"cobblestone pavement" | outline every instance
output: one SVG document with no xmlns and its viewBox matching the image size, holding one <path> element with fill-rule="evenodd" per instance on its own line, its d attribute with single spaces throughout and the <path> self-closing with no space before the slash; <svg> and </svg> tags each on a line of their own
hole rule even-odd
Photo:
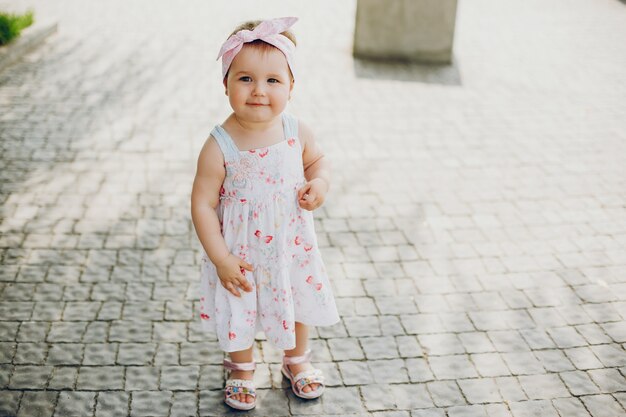
<svg viewBox="0 0 626 417">
<path fill-rule="evenodd" d="M 261 340 L 257 342 L 259 405 L 252 416 L 337 415 L 412 417 L 626 416 L 626 42 L 626 5 L 616 0 L 471 0 L 459 4 L 453 67 L 432 67 L 365 63 L 350 57 L 356 1 L 261 2 L 187 1 L 178 9 L 170 2 L 112 0 L 103 2 L 27 0 L 18 6 L 34 5 L 39 16 L 57 16 L 60 32 L 19 63 L 0 73 L 1 215 L 0 233 L 0 416 L 209 416 L 230 414 L 222 402 L 222 355 L 214 339 L 199 332 L 197 284 L 199 248 L 189 217 L 189 196 L 197 153 L 212 126 L 229 111 L 214 59 L 222 39 L 237 22 L 248 18 L 297 14 L 301 71 L 290 110 L 312 124 L 335 167 L 334 185 L 326 206 L 316 213 L 319 238 L 332 277 L 342 320 L 338 325 L 313 331 L 314 358 L 328 376 L 329 388 L 321 401 L 303 402 L 291 395 L 279 372 L 280 353 Z"/>
</svg>

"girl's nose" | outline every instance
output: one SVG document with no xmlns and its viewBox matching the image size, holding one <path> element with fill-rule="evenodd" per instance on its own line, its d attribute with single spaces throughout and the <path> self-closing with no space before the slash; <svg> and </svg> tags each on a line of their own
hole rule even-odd
<svg viewBox="0 0 626 417">
<path fill-rule="evenodd" d="M 265 93 L 265 89 L 262 83 L 255 83 L 254 89 L 253 90 L 253 94 L 256 95 L 264 95 Z"/>
</svg>

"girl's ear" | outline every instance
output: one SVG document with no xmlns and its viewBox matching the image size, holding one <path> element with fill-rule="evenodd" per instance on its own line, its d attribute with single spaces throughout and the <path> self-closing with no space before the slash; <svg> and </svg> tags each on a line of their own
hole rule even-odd
<svg viewBox="0 0 626 417">
<path fill-rule="evenodd" d="M 225 95 L 228 96 L 227 81 L 227 77 L 224 77 L 223 82 L 223 84 L 225 88 Z"/>
<path fill-rule="evenodd" d="M 295 78 L 291 78 L 289 90 L 289 100 L 291 97 L 291 93 L 293 89 L 295 80 L 293 79 Z"/>
</svg>

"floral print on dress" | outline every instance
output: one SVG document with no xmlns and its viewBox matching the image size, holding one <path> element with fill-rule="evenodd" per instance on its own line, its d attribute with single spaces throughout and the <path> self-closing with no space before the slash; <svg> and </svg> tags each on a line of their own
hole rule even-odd
<svg viewBox="0 0 626 417">
<path fill-rule="evenodd" d="M 297 126 L 297 121 L 289 115 L 282 115 L 285 126 L 285 139 L 273 145 L 248 151 L 232 151 L 236 147 L 224 129 L 218 127 L 212 132 L 224 154 L 226 175 L 220 194 L 220 201 L 217 211 L 225 241 L 230 251 L 254 266 L 254 271 L 245 271 L 245 277 L 252 284 L 253 292 L 240 292 L 242 297 L 235 297 L 221 285 L 214 266 L 204 253 L 201 265 L 201 283 L 200 314 L 203 330 L 216 332 L 221 349 L 228 352 L 247 349 L 251 346 L 258 331 L 263 331 L 268 341 L 279 349 L 291 349 L 295 347 L 295 322 L 316 326 L 334 325 L 339 318 L 326 271 L 317 244 L 312 213 L 298 207 L 297 190 L 305 184 L 302 160 L 302 149 L 295 129 L 288 126 Z"/>
</svg>

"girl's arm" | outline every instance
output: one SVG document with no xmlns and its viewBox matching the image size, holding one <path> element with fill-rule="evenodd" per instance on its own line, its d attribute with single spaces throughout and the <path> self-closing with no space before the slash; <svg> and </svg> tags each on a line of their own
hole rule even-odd
<svg viewBox="0 0 626 417">
<path fill-rule="evenodd" d="M 199 239 L 210 260 L 216 267 L 218 274 L 223 286 L 236 296 L 240 296 L 237 286 L 247 291 L 253 290 L 244 276 L 243 269 L 253 270 L 251 265 L 230 253 L 221 233 L 220 223 L 216 211 L 219 201 L 220 192 L 225 176 L 224 159 L 218 145 L 211 136 L 205 143 L 199 155 L 196 174 L 193 185 L 191 196 L 191 211 L 192 221 Z"/>
<path fill-rule="evenodd" d="M 299 134 L 303 151 L 302 157 L 303 161 L 304 175 L 308 182 L 298 191 L 298 199 L 301 207 L 308 210 L 314 210 L 323 204 L 330 185 L 330 170 L 329 163 L 324 156 L 324 154 L 315 140 L 312 130 L 302 122 L 299 122 Z"/>
</svg>

